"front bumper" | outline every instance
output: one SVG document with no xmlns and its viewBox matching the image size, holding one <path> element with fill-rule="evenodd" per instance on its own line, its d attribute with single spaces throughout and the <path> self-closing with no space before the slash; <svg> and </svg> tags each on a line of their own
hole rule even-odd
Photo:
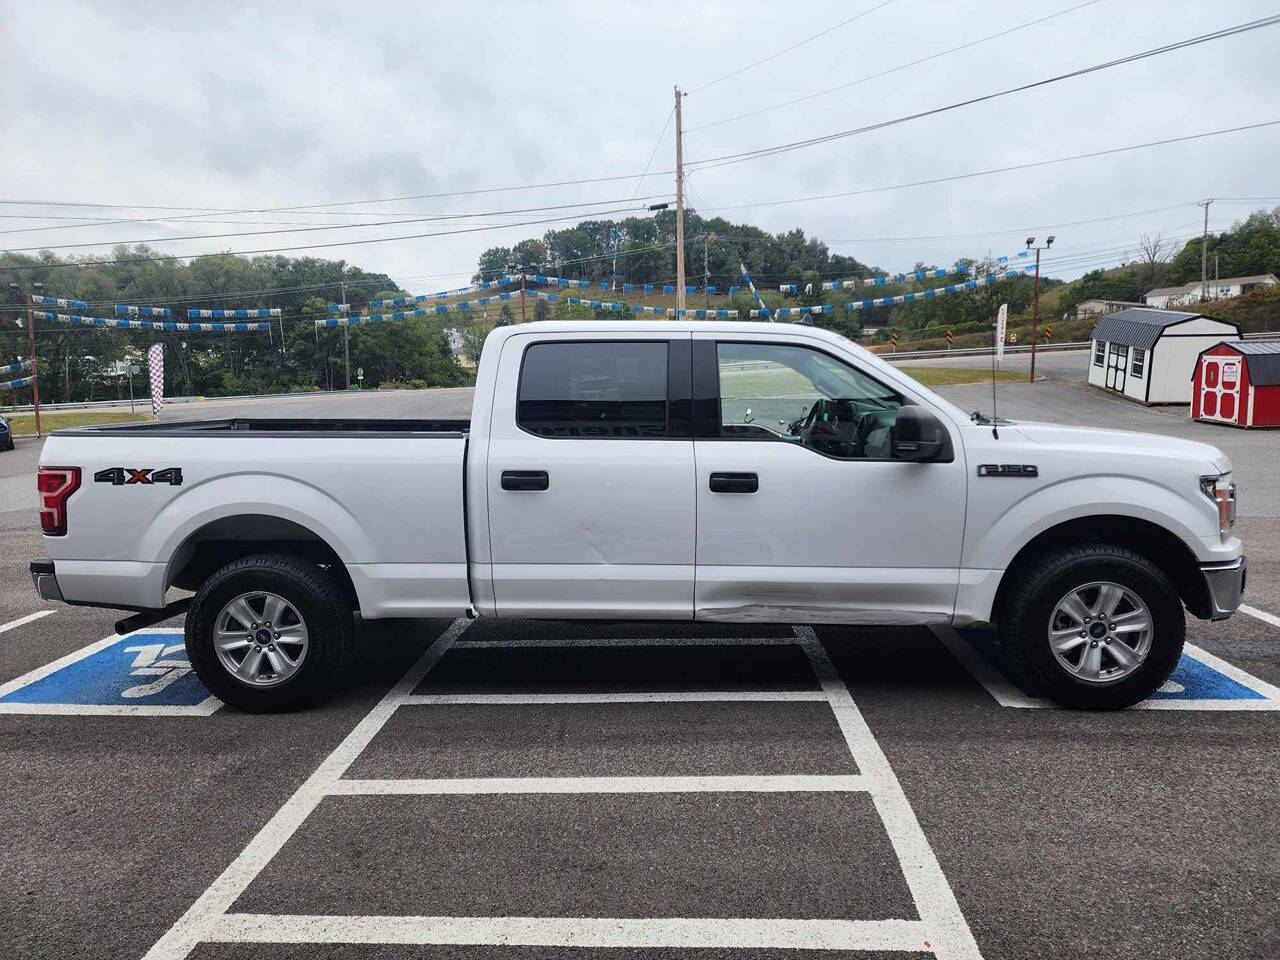
<svg viewBox="0 0 1280 960">
<path fill-rule="evenodd" d="M 1243 555 L 1234 560 L 1222 563 L 1201 564 L 1200 569 L 1205 582 L 1209 603 L 1209 620 L 1220 620 L 1231 616 L 1241 604 L 1245 589 L 1247 573 L 1247 560 Z"/>
<path fill-rule="evenodd" d="M 63 597 L 56 578 L 53 560 L 45 559 L 30 561 L 29 568 L 33 583 L 37 593 L 42 599 L 63 602 Z"/>
</svg>

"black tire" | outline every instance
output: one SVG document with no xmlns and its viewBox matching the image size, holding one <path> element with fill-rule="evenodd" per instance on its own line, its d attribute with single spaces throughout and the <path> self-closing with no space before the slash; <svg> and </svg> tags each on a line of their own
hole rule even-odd
<svg viewBox="0 0 1280 960">
<path fill-rule="evenodd" d="M 1017 578 L 1004 601 L 998 624 L 1005 665 L 1011 677 L 1029 692 L 1046 696 L 1065 707 L 1092 710 L 1123 709 L 1148 697 L 1167 680 L 1181 656 L 1185 639 L 1185 617 L 1179 595 L 1169 577 L 1148 559 L 1132 551 L 1112 545 L 1092 544 L 1050 550 L 1016 573 Z M 1144 660 L 1128 675 L 1110 682 L 1089 682 L 1073 675 L 1059 663 L 1049 643 L 1049 621 L 1058 602 L 1073 589 L 1098 581 L 1109 581 L 1132 591 L 1151 612 L 1152 642 Z"/>
<path fill-rule="evenodd" d="M 185 622 L 185 646 L 193 668 L 206 687 L 223 702 L 250 713 L 274 713 L 298 709 L 312 703 L 346 666 L 353 637 L 352 610 L 344 591 L 333 575 L 311 562 L 290 555 L 268 554 L 247 557 L 226 565 L 211 575 L 197 592 Z M 214 648 L 215 622 L 223 607 L 241 594 L 267 590 L 290 602 L 300 615 L 308 634 L 308 646 L 295 673 L 277 684 L 263 687 L 251 686 L 231 673 L 221 662 Z"/>
</svg>

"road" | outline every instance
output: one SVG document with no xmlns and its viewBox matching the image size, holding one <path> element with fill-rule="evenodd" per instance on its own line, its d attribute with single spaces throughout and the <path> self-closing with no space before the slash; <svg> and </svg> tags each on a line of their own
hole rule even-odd
<svg viewBox="0 0 1280 960">
<path fill-rule="evenodd" d="M 675 960 L 893 956 L 1258 958 L 1280 956 L 1279 710 L 1224 700 L 1214 709 L 1166 708 L 1094 715 L 1002 705 L 1016 701 L 980 655 L 986 638 L 907 628 L 395 622 L 364 622 L 350 680 L 313 712 L 262 718 L 233 712 L 41 715 L 0 699 L 0 938 L 6 958 L 503 958 L 617 957 Z M 1213 438 L 1238 461 L 1252 606 L 1280 614 L 1280 497 L 1271 482 L 1280 435 L 1216 429 L 1112 399 L 1068 382 L 1000 385 L 1001 413 Z M 111 635 L 113 612 L 38 603 L 24 571 L 27 558 L 42 554 L 30 490 L 38 442 L 23 441 L 0 461 L 0 684 Z M 465 416 L 468 390 L 193 404 L 198 416 Z M 1280 686 L 1280 626 L 1243 613 L 1221 624 L 1189 622 L 1190 639 L 1206 663 L 1215 655 L 1256 680 Z M 941 390 L 965 409 L 988 405 L 985 386 Z"/>
</svg>

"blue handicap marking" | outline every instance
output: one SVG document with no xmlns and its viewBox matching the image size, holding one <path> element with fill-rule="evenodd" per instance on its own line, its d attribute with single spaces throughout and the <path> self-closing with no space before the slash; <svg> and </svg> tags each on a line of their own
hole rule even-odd
<svg viewBox="0 0 1280 960">
<path fill-rule="evenodd" d="M 187 657 L 181 634 L 173 632 L 154 633 L 142 632 L 129 635 L 71 662 L 0 697 L 0 704 L 193 707 L 209 701 L 210 694 L 197 678 Z"/>
<path fill-rule="evenodd" d="M 1207 664 L 1184 653 L 1167 682 L 1148 698 L 1154 700 L 1263 700 L 1267 697 L 1220 672 Z"/>
</svg>

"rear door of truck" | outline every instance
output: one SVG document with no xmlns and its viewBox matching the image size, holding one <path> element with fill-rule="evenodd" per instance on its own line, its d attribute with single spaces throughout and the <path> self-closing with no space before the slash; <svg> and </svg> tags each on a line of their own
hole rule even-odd
<svg viewBox="0 0 1280 960">
<path fill-rule="evenodd" d="M 486 481 L 494 595 L 499 616 L 691 619 L 693 608 L 695 528 L 694 458 L 690 422 L 690 333 L 619 331 L 516 334 L 505 340 L 500 356 L 489 437 Z"/>
</svg>

